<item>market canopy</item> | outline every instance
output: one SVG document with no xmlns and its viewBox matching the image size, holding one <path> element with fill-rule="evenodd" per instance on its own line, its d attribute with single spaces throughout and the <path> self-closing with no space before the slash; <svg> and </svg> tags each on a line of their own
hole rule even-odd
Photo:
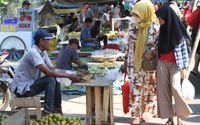
<svg viewBox="0 0 200 125">
<path fill-rule="evenodd" d="M 66 4 L 81 4 L 87 2 L 90 4 L 97 4 L 95 3 L 102 4 L 115 3 L 119 1 L 117 0 L 56 0 L 57 3 Z"/>
<path fill-rule="evenodd" d="M 76 13 L 80 11 L 81 9 L 80 8 L 68 9 L 59 9 L 53 8 L 54 12 L 57 14 L 66 14 L 72 12 Z"/>
</svg>

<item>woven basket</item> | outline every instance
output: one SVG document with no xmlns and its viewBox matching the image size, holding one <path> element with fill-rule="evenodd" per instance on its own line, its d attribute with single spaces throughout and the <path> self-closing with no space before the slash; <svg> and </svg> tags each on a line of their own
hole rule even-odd
<svg viewBox="0 0 200 125">
<path fill-rule="evenodd" d="M 113 62 L 117 60 L 117 57 L 91 57 L 94 61 L 101 62 L 108 61 L 109 62 Z"/>
</svg>

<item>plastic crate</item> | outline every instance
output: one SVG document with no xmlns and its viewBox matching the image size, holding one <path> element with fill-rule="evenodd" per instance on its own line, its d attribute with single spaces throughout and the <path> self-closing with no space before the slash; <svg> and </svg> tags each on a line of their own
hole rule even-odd
<svg viewBox="0 0 200 125">
<path fill-rule="evenodd" d="M 0 111 L 0 113 L 3 113 L 8 115 L 9 117 L 1 121 L 0 120 L 0 125 L 25 125 L 25 116 L 26 112 L 25 114 L 25 109 L 21 109 L 23 110 L 15 111 Z"/>
</svg>

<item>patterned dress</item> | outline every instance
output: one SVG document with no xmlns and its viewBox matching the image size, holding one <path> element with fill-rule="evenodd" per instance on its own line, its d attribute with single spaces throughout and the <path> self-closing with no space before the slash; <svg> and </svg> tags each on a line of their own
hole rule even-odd
<svg viewBox="0 0 200 125">
<path fill-rule="evenodd" d="M 134 21 L 133 21 L 129 27 L 129 35 L 127 47 L 126 51 L 127 59 L 127 65 L 128 79 L 130 87 L 130 95 L 129 106 L 131 113 L 132 116 L 137 117 L 142 116 L 147 117 L 151 117 L 157 113 L 156 84 L 156 72 L 154 71 L 145 71 L 142 69 L 136 72 L 133 66 L 134 55 L 136 44 L 136 34 L 139 27 L 136 25 Z M 155 42 L 158 37 L 159 33 L 159 23 L 155 20 L 154 23 L 150 25 L 149 30 L 147 44 L 154 44 L 155 46 Z"/>
</svg>

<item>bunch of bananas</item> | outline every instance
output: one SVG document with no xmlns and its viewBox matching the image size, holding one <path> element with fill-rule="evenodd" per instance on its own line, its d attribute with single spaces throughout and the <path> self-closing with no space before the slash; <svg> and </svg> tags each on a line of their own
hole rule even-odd
<svg viewBox="0 0 200 125">
<path fill-rule="evenodd" d="M 114 31 L 110 31 L 110 32 L 106 34 L 108 39 L 112 40 L 116 38 L 118 33 L 117 31 L 112 32 Z"/>
<path fill-rule="evenodd" d="M 76 32 L 72 31 L 74 32 L 69 33 L 69 36 L 73 37 L 80 36 L 81 32 Z"/>
<path fill-rule="evenodd" d="M 111 67 L 118 66 L 118 63 L 116 61 L 109 63 L 111 62 L 104 61 L 106 62 L 104 62 L 100 64 L 99 63 L 99 67 Z"/>
</svg>

